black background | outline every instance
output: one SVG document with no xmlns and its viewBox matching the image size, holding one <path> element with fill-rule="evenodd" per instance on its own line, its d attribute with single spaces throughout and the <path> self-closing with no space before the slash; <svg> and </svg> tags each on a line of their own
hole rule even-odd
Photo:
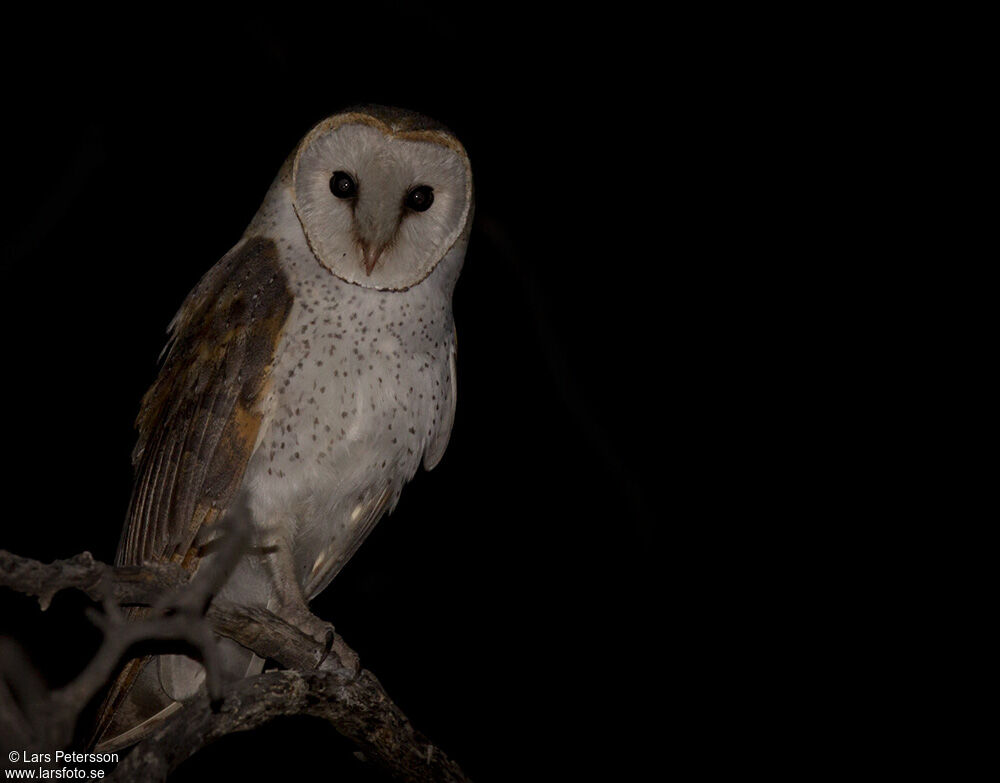
<svg viewBox="0 0 1000 783">
<path fill-rule="evenodd" d="M 448 452 L 433 473 L 421 473 L 313 609 L 336 626 L 415 724 L 478 780 L 569 779 L 585 771 L 625 779 L 671 748 L 699 717 L 675 712 L 678 696 L 699 688 L 688 616 L 714 587 L 690 578 L 703 555 L 687 547 L 687 531 L 722 501 L 701 469 L 721 440 L 707 400 L 719 391 L 703 380 L 719 357 L 696 355 L 718 326 L 700 307 L 706 283 L 723 274 L 705 251 L 718 234 L 702 233 L 704 192 L 678 193 L 677 176 L 697 166 L 704 149 L 687 144 L 699 125 L 686 102 L 691 79 L 673 69 L 667 51 L 640 34 L 650 20 L 598 17 L 582 21 L 488 12 L 470 16 L 411 4 L 314 16 L 294 7 L 249 11 L 224 23 L 196 19 L 64 19 L 60 34 L 39 20 L 7 32 L 3 134 L 6 182 L 3 217 L 5 487 L 22 505 L 0 523 L 0 547 L 46 561 L 88 550 L 101 560 L 113 559 L 131 487 L 132 424 L 142 394 L 154 378 L 167 324 L 193 284 L 237 241 L 285 157 L 314 122 L 350 104 L 370 101 L 413 108 L 448 124 L 470 151 L 477 188 L 476 224 L 453 304 L 460 338 L 458 412 Z M 232 770 L 250 781 L 326 765 L 330 779 L 382 780 L 325 724 L 296 719 L 221 741 L 185 764 L 171 779 L 192 781 Z M 60 595 L 45 615 L 33 601 L 3 591 L 0 633 L 18 638 L 54 686 L 76 674 L 100 641 L 75 595 Z"/>
</svg>

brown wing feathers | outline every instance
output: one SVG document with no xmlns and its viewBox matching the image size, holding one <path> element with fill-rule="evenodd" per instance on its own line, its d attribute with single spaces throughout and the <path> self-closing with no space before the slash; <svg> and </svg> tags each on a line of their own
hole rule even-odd
<svg viewBox="0 0 1000 783">
<path fill-rule="evenodd" d="M 199 558 L 193 544 L 201 526 L 213 523 L 234 499 L 254 448 L 263 413 L 260 406 L 266 393 L 274 354 L 293 302 L 273 241 L 253 236 L 237 247 L 208 272 L 188 297 L 172 325 L 171 341 L 158 378 L 144 397 L 136 424 L 139 435 L 132 459 L 137 478 L 117 558 L 118 565 L 136 565 L 146 561 L 174 560 L 193 570 Z M 105 731 L 116 709 L 121 705 L 144 662 L 138 659 L 125 667 L 109 693 L 98 717 L 98 738 Z"/>
<path fill-rule="evenodd" d="M 189 297 L 174 323 L 172 342 L 159 377 L 144 398 L 137 422 L 139 438 L 133 457 L 138 479 L 119 556 L 120 564 L 137 564 L 148 559 L 185 558 L 201 519 L 208 510 L 223 512 L 238 488 L 255 443 L 261 419 L 260 402 L 266 387 L 273 355 L 292 304 L 292 296 L 278 262 L 276 247 L 270 240 L 252 237 L 209 272 Z"/>
</svg>

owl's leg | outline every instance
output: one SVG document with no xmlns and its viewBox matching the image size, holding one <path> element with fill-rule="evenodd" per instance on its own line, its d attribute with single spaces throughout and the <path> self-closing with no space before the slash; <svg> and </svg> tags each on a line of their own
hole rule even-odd
<svg viewBox="0 0 1000 783">
<path fill-rule="evenodd" d="M 313 614 L 308 607 L 308 602 L 296 573 L 292 550 L 284 536 L 278 535 L 271 538 L 265 548 L 264 559 L 270 575 L 273 589 L 272 597 L 267 604 L 267 608 L 318 641 L 323 643 L 328 653 L 334 639 L 334 627 Z"/>
</svg>

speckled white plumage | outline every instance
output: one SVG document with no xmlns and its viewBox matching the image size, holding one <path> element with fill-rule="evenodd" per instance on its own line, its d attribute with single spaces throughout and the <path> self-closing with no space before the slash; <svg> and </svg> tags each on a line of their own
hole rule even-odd
<svg viewBox="0 0 1000 783">
<path fill-rule="evenodd" d="M 263 229 L 277 240 L 281 263 L 295 298 L 272 372 L 272 390 L 264 407 L 265 417 L 243 484 L 255 523 L 261 527 L 290 526 L 298 574 L 307 597 L 314 597 L 332 578 L 374 524 L 368 509 L 392 510 L 404 484 L 414 476 L 422 460 L 429 469 L 440 460 L 450 434 L 455 407 L 455 331 L 451 310 L 451 295 L 463 261 L 467 237 L 456 243 L 425 280 L 404 291 L 384 291 L 347 283 L 317 263 L 297 224 L 288 176 L 278 176 L 252 230 Z"/>
</svg>

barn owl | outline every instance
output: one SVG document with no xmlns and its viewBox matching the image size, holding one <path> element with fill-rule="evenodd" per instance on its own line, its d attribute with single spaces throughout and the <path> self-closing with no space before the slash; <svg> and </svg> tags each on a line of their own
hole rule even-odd
<svg viewBox="0 0 1000 783">
<path fill-rule="evenodd" d="M 428 471 L 441 460 L 452 428 L 456 399 L 456 339 L 450 300 L 468 244 L 473 211 L 473 184 L 468 154 L 452 133 L 432 119 L 399 109 L 364 105 L 329 117 L 310 130 L 285 162 L 241 239 L 196 285 L 173 320 L 161 372 L 141 403 L 133 461 L 136 481 L 117 557 L 118 565 L 171 560 L 192 571 L 211 557 L 201 546 L 230 508 L 243 509 L 258 545 L 245 555 L 219 595 L 238 603 L 269 608 L 312 635 L 323 634 L 306 604 L 329 584 L 383 515 L 391 510 L 421 463 Z M 177 654 L 130 662 L 113 685 L 97 721 L 104 749 L 137 741 L 199 689 L 205 674 L 199 663 Z M 234 643 L 221 640 L 226 677 L 243 677 L 262 662 Z"/>
</svg>

